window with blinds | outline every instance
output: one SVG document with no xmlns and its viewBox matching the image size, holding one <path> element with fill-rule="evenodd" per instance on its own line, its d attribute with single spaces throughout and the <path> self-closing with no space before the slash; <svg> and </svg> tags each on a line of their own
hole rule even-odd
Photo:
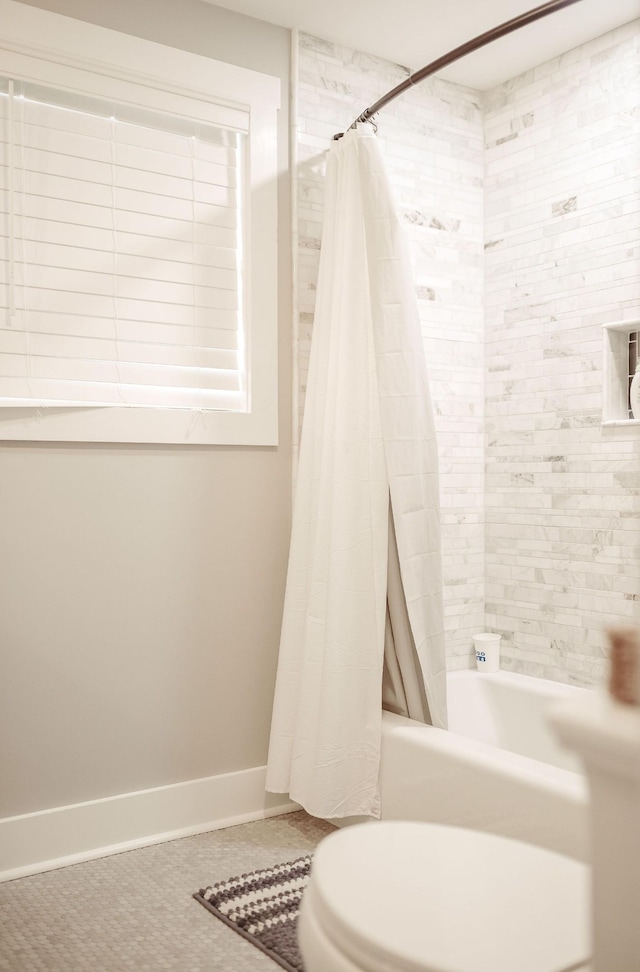
<svg viewBox="0 0 640 972">
<path fill-rule="evenodd" d="M 243 324 L 245 227 L 244 214 L 246 133 L 106 102 L 8 78 L 0 79 L 2 220 L 0 279 L 3 318 L 0 328 L 0 405 L 112 405 L 247 410 L 245 337 Z"/>
<path fill-rule="evenodd" d="M 279 78 L 108 30 L 10 0 L 0 0 L 0 333 L 0 439 L 272 445 L 277 443 L 277 114 L 280 102 Z"/>
</svg>

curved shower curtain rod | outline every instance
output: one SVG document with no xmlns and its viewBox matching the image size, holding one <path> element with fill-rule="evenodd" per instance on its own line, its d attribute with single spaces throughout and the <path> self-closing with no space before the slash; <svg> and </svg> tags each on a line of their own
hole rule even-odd
<svg viewBox="0 0 640 972">
<path fill-rule="evenodd" d="M 462 57 L 509 33 L 581 0 L 552 0 L 485 32 L 437 59 L 410 76 L 388 92 L 380 99 L 360 114 L 348 128 L 353 129 L 359 123 L 370 121 L 375 114 L 406 90 Z M 340 139 L 344 133 L 337 133 L 332 140 Z"/>
</svg>

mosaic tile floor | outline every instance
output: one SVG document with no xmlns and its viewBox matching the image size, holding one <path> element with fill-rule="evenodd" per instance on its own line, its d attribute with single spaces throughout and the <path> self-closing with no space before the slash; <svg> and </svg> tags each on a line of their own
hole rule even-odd
<svg viewBox="0 0 640 972">
<path fill-rule="evenodd" d="M 0 885 L 0 971 L 5 972 L 156 972 L 276 972 L 279 966 L 209 913 L 191 897 L 193 892 L 224 878 L 308 854 L 333 826 L 298 812 L 145 848 L 13 881 Z"/>
</svg>

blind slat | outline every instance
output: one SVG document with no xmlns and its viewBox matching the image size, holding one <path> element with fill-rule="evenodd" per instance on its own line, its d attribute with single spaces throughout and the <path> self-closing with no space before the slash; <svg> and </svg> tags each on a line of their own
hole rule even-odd
<svg viewBox="0 0 640 972">
<path fill-rule="evenodd" d="M 234 326 L 235 316 L 234 312 L 217 312 L 214 321 L 180 324 L 162 322 L 121 319 L 117 321 L 117 337 L 119 341 L 131 341 L 153 345 L 179 346 L 188 345 L 234 350 L 238 348 L 238 334 Z M 29 321 L 34 333 L 41 334 L 76 335 L 103 338 L 116 338 L 116 326 L 112 318 L 97 318 L 86 315 L 79 319 L 67 314 L 44 312 L 30 312 Z M 12 333 L 27 334 L 26 330 L 18 329 L 14 321 L 14 326 L 5 328 Z"/>
<path fill-rule="evenodd" d="M 139 188 L 139 180 L 145 176 L 151 181 L 172 180 L 176 184 L 186 183 L 190 186 L 195 179 L 195 186 L 233 188 L 237 186 L 237 168 L 227 165 L 207 162 L 198 158 L 173 160 L 161 157 L 159 161 L 129 154 L 122 145 L 114 147 L 113 158 L 106 161 L 98 161 L 55 152 L 50 148 L 35 145 L 22 150 L 23 159 L 21 164 L 31 171 L 64 177 L 71 174 L 77 179 L 98 184 L 111 185 L 114 170 L 117 175 L 116 181 L 126 187 Z M 6 167 L 8 163 L 8 146 L 0 130 L 0 166 Z M 176 195 L 187 194 L 178 189 Z"/>
<path fill-rule="evenodd" d="M 183 138 L 184 151 L 176 155 L 169 147 L 149 149 L 139 145 L 129 144 L 122 138 L 123 132 L 116 126 L 113 130 L 108 122 L 104 122 L 102 133 L 98 136 L 64 131 L 53 127 L 45 128 L 20 121 L 20 151 L 26 156 L 32 156 L 37 170 L 63 171 L 75 166 L 98 173 L 115 163 L 121 167 L 187 179 L 195 178 L 202 182 L 220 185 L 236 185 L 237 151 L 228 149 L 210 151 L 210 147 L 196 140 Z M 0 141 L 6 145 L 9 136 L 0 131 Z M 44 155 L 50 160 L 45 164 L 42 160 Z"/>
<path fill-rule="evenodd" d="M 199 183 L 194 180 L 150 173 L 138 170 L 124 169 L 116 164 L 106 172 L 94 173 L 83 171 L 82 176 L 75 165 L 58 166 L 54 174 L 47 166 L 48 159 L 43 152 L 37 160 L 31 152 L 25 154 L 19 191 L 35 195 L 89 202 L 96 205 L 145 211 L 139 209 L 139 196 L 148 197 L 154 213 L 153 201 L 159 199 L 201 203 L 230 208 L 236 208 L 236 192 L 234 187 Z M 193 218 L 190 209 L 187 214 L 178 218 Z M 129 198 L 133 199 L 133 204 L 128 204 Z"/>
<path fill-rule="evenodd" d="M 51 357 L 31 355 L 28 364 L 23 356 L 12 354 L 0 354 L 0 377 L 96 383 L 101 382 L 117 384 L 152 385 L 159 387 L 218 389 L 225 391 L 239 391 L 239 375 L 234 371 L 207 368 L 203 366 L 166 365 L 144 362 L 129 362 L 117 360 L 109 360 Z"/>
<path fill-rule="evenodd" d="M 27 354 L 27 336 L 29 349 L 34 356 L 51 357 L 80 357 L 89 359 L 110 360 L 166 365 L 191 366 L 195 363 L 211 369 L 234 372 L 238 372 L 238 351 L 221 349 L 186 343 L 182 346 L 161 344 L 157 345 L 94 337 L 67 336 L 54 334 L 29 334 L 0 329 L 0 354 L 22 356 Z"/>
<path fill-rule="evenodd" d="M 159 165 L 164 157 L 191 158 L 194 151 L 192 139 L 178 134 L 143 126 L 116 121 L 113 128 L 111 120 L 82 112 L 57 109 L 41 102 L 25 101 L 22 107 L 22 122 L 26 131 L 30 128 L 50 130 L 50 134 L 57 137 L 57 133 L 75 134 L 82 138 L 109 139 L 115 134 L 118 144 L 139 148 L 148 151 L 147 162 L 153 162 L 153 152 Z M 216 164 L 228 165 L 235 169 L 237 149 L 231 145 L 217 145 L 210 141 L 197 140 L 198 154 L 206 161 Z M 7 98 L 0 97 L 0 117 L 7 117 Z M 30 145 L 32 136 L 27 134 L 24 141 Z M 201 136 L 206 132 L 201 130 Z"/>
<path fill-rule="evenodd" d="M 27 254 L 30 267 L 46 267 L 70 270 L 82 270 L 103 274 L 111 274 L 115 268 L 116 275 L 150 280 L 161 280 L 185 284 L 197 283 L 203 286 L 215 286 L 224 289 L 235 289 L 238 285 L 238 277 L 234 266 L 225 264 L 218 265 L 200 266 L 189 261 L 173 261 L 167 258 L 157 258 L 119 253 L 114 257 L 114 253 L 77 247 L 24 241 L 23 247 Z M 0 278 L 3 273 L 8 274 L 8 239 L 0 235 Z"/>
<path fill-rule="evenodd" d="M 17 307 L 33 307 L 31 295 L 40 290 L 56 290 L 78 295 L 103 296 L 115 299 L 147 300 L 180 305 L 191 305 L 195 302 L 196 306 L 229 309 L 237 309 L 236 276 L 233 271 L 218 271 L 218 281 L 222 286 L 203 286 L 192 284 L 142 278 L 117 273 L 117 261 L 111 260 L 116 269 L 116 275 L 106 272 L 97 273 L 78 269 L 66 269 L 30 263 L 28 270 L 21 266 L 16 267 L 16 286 L 20 291 L 27 289 Z M 209 278 L 214 283 L 212 271 Z M 31 286 L 32 281 L 38 285 Z"/>
<path fill-rule="evenodd" d="M 67 405 L 89 406 L 124 405 L 145 407 L 186 408 L 209 408 L 233 411 L 244 411 L 246 398 L 242 392 L 232 391 L 183 388 L 171 388 L 148 386 L 129 386 L 112 383 L 69 382 L 40 379 L 7 378 L 3 382 L 4 397 L 0 402 L 0 406 Z"/>
<path fill-rule="evenodd" d="M 80 225 L 92 225 L 104 228 L 124 228 L 125 221 L 129 224 L 138 217 L 147 221 L 151 218 L 163 219 L 163 223 L 155 222 L 158 227 L 171 223 L 185 222 L 190 225 L 193 221 L 208 225 L 234 229 L 237 222 L 235 206 L 215 205 L 204 202 L 185 200 L 117 188 L 97 187 L 95 196 L 91 203 L 60 198 L 56 195 L 54 186 L 50 191 L 37 195 L 28 178 L 24 191 L 17 190 L 15 197 L 17 217 L 42 217 Z M 186 233 L 186 227 L 175 227 L 174 232 Z M 168 237 L 170 233 L 161 231 L 150 234 Z M 156 217 L 156 213 L 162 213 L 163 217 Z M 135 227 L 133 232 L 141 232 Z"/>
<path fill-rule="evenodd" d="M 186 264 L 206 267 L 235 268 L 238 261 L 235 247 L 200 243 L 172 238 L 164 240 L 158 237 L 79 226 L 72 226 L 44 219 L 22 219 L 22 240 L 32 243 L 48 243 L 65 247 L 74 247 L 106 253 L 127 256 L 139 256 L 144 259 L 167 259 Z M 4 215 L 0 212 L 0 238 L 6 247 L 7 240 Z"/>
<path fill-rule="evenodd" d="M 188 304 L 174 304 L 155 301 L 119 297 L 113 298 L 101 295 L 44 289 L 16 287 L 15 306 L 20 311 L 50 311 L 61 314 L 70 314 L 80 317 L 89 316 L 106 318 L 116 321 L 120 317 L 142 321 L 176 324 L 208 323 L 215 319 L 217 310 L 232 311 L 237 297 L 227 291 L 215 291 L 215 297 L 210 296 L 200 287 L 203 302 L 197 309 Z M 8 298 L 6 294 L 0 301 L 0 305 L 8 306 Z M 232 315 L 226 319 L 232 328 L 236 323 Z"/>
</svg>

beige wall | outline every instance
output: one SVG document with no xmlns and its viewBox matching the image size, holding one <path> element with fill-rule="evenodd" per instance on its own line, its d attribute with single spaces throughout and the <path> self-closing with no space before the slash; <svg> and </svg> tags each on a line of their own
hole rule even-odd
<svg viewBox="0 0 640 972">
<path fill-rule="evenodd" d="M 265 762 L 287 556 L 290 515 L 290 314 L 287 113 L 289 38 L 287 31 L 194 0 L 42 0 L 32 5 L 281 77 L 283 82 L 279 135 L 280 447 L 254 448 L 0 444 L 0 816 L 8 816 L 256 766 Z"/>
</svg>

